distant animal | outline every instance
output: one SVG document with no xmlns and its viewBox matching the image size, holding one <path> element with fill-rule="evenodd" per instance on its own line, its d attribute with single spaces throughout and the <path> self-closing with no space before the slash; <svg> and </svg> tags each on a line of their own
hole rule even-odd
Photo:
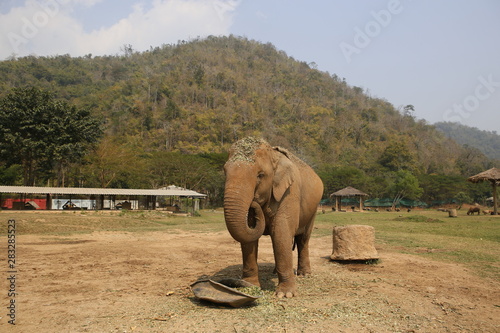
<svg viewBox="0 0 500 333">
<path fill-rule="evenodd" d="M 485 215 L 492 214 L 492 211 L 490 210 L 483 210 L 483 214 Z"/>
<path fill-rule="evenodd" d="M 374 211 L 376 212 L 379 212 L 379 209 L 377 208 L 376 207 Z"/>
<path fill-rule="evenodd" d="M 407 210 L 408 213 L 412 211 L 411 210 L 409 207 Z"/>
<path fill-rule="evenodd" d="M 476 214 L 480 215 L 480 208 L 478 207 L 470 207 L 467 213 L 467 215 L 474 215 L 474 213 L 478 213 Z"/>
<path fill-rule="evenodd" d="M 400 212 L 400 208 L 396 208 L 395 210 L 396 212 Z"/>
</svg>

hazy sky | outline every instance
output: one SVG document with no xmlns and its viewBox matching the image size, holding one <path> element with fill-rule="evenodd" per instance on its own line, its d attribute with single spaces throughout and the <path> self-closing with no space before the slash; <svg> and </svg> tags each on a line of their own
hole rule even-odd
<svg viewBox="0 0 500 333">
<path fill-rule="evenodd" d="M 204 36 L 233 34 L 266 43 L 270 42 L 297 60 L 315 63 L 318 69 L 345 78 L 349 84 L 362 87 L 372 96 L 386 99 L 396 107 L 413 104 L 416 117 L 432 123 L 439 121 L 456 121 L 485 130 L 500 131 L 500 0 L 494 0 L 341 0 L 115 0 L 0 0 L 0 60 L 13 56 L 70 54 L 70 56 L 119 54 L 123 45 L 130 44 L 136 50 L 141 51 L 163 44 Z"/>
</svg>

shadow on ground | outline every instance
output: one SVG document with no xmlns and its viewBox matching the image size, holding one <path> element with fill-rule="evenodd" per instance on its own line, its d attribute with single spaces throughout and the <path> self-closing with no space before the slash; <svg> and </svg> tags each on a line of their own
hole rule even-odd
<svg viewBox="0 0 500 333">
<path fill-rule="evenodd" d="M 277 274 L 274 273 L 275 264 L 271 263 L 263 263 L 259 265 L 259 278 L 261 285 L 261 289 L 270 291 L 274 291 L 276 288 L 278 280 Z M 210 279 L 216 281 L 229 278 L 240 279 L 242 270 L 242 265 L 232 265 L 218 271 L 212 275 L 202 275 L 198 276 L 198 280 L 205 279 Z"/>
</svg>

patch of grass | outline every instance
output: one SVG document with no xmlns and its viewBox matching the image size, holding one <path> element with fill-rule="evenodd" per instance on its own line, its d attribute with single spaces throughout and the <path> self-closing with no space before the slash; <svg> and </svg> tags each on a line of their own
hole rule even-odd
<svg viewBox="0 0 500 333">
<path fill-rule="evenodd" d="M 0 213 L 6 219 L 15 219 L 18 235 L 28 234 L 51 235 L 66 235 L 91 233 L 97 231 L 145 232 L 158 231 L 168 231 L 175 229 L 190 231 L 215 232 L 225 230 L 225 224 L 223 218 L 223 214 L 209 211 L 204 212 L 199 216 L 192 217 L 184 216 L 176 216 L 160 211 L 90 211 L 85 214 L 49 211 L 23 212 L 4 211 Z M 1 229 L 0 234 L 7 231 Z"/>
<path fill-rule="evenodd" d="M 410 215 L 412 216 L 407 216 L 405 217 L 401 216 L 394 219 L 395 221 L 410 222 L 418 222 L 437 223 L 445 223 L 442 220 L 428 217 L 420 215 Z"/>
</svg>

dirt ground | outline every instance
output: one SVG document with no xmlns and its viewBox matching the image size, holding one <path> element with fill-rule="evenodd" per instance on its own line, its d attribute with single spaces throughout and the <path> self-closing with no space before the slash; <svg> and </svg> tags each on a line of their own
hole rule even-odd
<svg viewBox="0 0 500 333">
<path fill-rule="evenodd" d="M 48 236 L 20 235 L 17 240 L 16 326 L 8 325 L 7 308 L 7 280 L 2 276 L 1 289 L 0 332 L 15 332 L 500 332 L 500 292 L 498 282 L 481 278 L 461 265 L 429 261 L 418 256 L 399 254 L 377 243 L 381 261 L 377 264 L 339 264 L 329 260 L 332 248 L 331 237 L 313 238 L 311 244 L 312 276 L 298 279 L 300 296 L 292 299 L 276 299 L 272 294 L 278 279 L 273 273 L 274 261 L 269 237 L 262 237 L 259 256 L 264 296 L 251 306 L 234 309 L 197 300 L 190 289 L 190 284 L 203 277 L 218 279 L 225 277 L 238 277 L 241 268 L 240 247 L 227 232 L 203 233 L 177 231 L 172 233 L 154 232 L 147 233 L 105 232 L 67 236 Z M 3 241 L 0 250 L 5 253 L 6 247 Z"/>
</svg>

